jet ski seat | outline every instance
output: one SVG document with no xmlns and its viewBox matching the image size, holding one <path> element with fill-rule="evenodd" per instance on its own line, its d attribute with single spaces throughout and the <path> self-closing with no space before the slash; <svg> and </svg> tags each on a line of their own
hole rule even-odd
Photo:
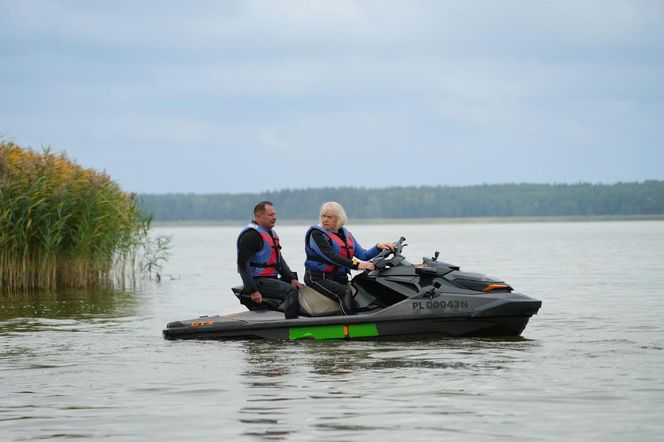
<svg viewBox="0 0 664 442">
<path fill-rule="evenodd" d="M 336 315 L 340 313 L 340 306 L 339 302 L 333 300 L 323 295 L 312 288 L 304 285 L 299 291 L 299 302 L 300 310 L 311 316 L 323 316 Z"/>
<path fill-rule="evenodd" d="M 317 316 L 327 316 L 340 314 L 340 303 L 323 295 L 312 288 L 304 285 L 299 291 L 298 297 L 300 309 L 300 313 L 314 317 Z M 264 302 L 260 304 L 254 304 L 243 285 L 232 287 L 233 292 L 241 303 L 251 310 L 273 310 L 284 311 L 280 301 L 273 299 L 264 298 Z"/>
</svg>

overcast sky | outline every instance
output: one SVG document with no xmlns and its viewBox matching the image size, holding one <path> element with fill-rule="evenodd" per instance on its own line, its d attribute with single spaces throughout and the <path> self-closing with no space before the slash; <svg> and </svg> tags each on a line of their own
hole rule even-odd
<svg viewBox="0 0 664 442">
<path fill-rule="evenodd" d="M 639 181 L 664 177 L 664 1 L 623 0 L 519 1 L 385 1 L 268 1 L 98 1 L 0 0 L 0 134 L 7 140 L 38 149 L 45 145 L 66 153 L 83 166 L 104 170 L 127 191 L 146 193 L 188 192 L 203 193 L 244 192 L 325 186 L 456 185 L 523 182 L 552 183 Z"/>
</svg>

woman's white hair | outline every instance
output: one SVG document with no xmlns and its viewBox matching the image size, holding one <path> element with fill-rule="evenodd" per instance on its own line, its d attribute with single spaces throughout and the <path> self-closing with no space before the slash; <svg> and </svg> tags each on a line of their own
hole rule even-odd
<svg viewBox="0 0 664 442">
<path fill-rule="evenodd" d="M 321 206 L 320 215 L 323 215 L 324 213 L 331 214 L 337 217 L 337 223 L 336 228 L 339 229 L 345 225 L 347 221 L 347 216 L 344 209 L 340 203 L 334 202 L 326 202 Z"/>
</svg>

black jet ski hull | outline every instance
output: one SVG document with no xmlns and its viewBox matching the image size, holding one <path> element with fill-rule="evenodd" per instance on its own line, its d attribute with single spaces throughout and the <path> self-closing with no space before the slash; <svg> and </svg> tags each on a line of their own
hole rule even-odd
<svg viewBox="0 0 664 442">
<path fill-rule="evenodd" d="M 287 340 L 310 339 L 362 339 L 418 335 L 422 336 L 483 337 L 520 336 L 532 315 L 542 306 L 540 300 L 520 301 L 518 308 L 512 310 L 513 314 L 494 316 L 488 312 L 458 315 L 432 316 L 423 315 L 405 318 L 380 318 L 370 314 L 316 318 L 303 317 L 289 320 L 284 319 L 283 313 L 271 311 L 256 311 L 226 316 L 206 316 L 191 320 L 170 322 L 163 331 L 163 336 L 167 339 L 268 339 Z M 503 308 L 503 313 L 508 313 L 509 309 Z"/>
</svg>

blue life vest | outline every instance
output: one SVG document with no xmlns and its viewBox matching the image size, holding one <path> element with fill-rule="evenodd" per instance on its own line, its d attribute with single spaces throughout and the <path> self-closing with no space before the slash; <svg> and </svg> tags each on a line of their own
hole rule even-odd
<svg viewBox="0 0 664 442">
<path fill-rule="evenodd" d="M 238 236 L 237 245 L 238 253 L 239 251 L 239 239 L 247 230 L 252 229 L 259 233 L 263 240 L 262 248 L 256 253 L 252 257 L 249 263 L 249 273 L 254 277 L 275 277 L 279 274 L 278 267 L 280 259 L 280 251 L 281 247 L 277 233 L 273 230 L 268 231 L 259 225 L 252 222 L 245 226 Z"/>
<path fill-rule="evenodd" d="M 341 229 L 344 233 L 346 240 L 345 242 L 340 236 L 333 232 L 327 230 L 318 225 L 312 225 L 307 232 L 305 236 L 305 251 L 307 258 L 304 263 L 305 268 L 321 272 L 330 273 L 336 272 L 343 273 L 350 273 L 349 269 L 339 266 L 324 255 L 318 248 L 314 240 L 311 239 L 311 231 L 317 230 L 323 233 L 327 236 L 335 254 L 348 259 L 352 259 L 355 255 L 354 250 L 354 240 L 352 234 L 346 229 L 342 227 Z"/>
</svg>

